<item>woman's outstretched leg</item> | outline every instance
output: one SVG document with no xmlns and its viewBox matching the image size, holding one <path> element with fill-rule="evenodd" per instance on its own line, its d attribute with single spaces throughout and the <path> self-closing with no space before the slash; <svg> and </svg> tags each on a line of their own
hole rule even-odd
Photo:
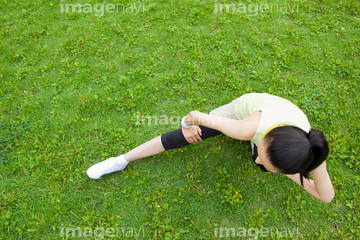
<svg viewBox="0 0 360 240">
<path fill-rule="evenodd" d="M 98 163 L 92 166 L 86 171 L 86 175 L 90 178 L 95 179 L 99 179 L 108 174 L 114 172 L 123 170 L 127 165 L 130 162 L 134 161 L 138 159 L 147 157 L 155 155 L 165 151 L 165 149 L 161 141 L 161 136 L 158 136 L 142 144 L 126 153 L 122 155 L 117 157 L 113 157 L 106 160 Z"/>
<path fill-rule="evenodd" d="M 158 136 L 146 142 L 131 150 L 125 154 L 123 156 L 126 161 L 129 162 L 135 161 L 135 160 L 151 156 L 153 156 L 165 151 L 165 149 L 161 141 L 161 136 Z"/>
<path fill-rule="evenodd" d="M 174 131 L 163 134 L 148 141 L 144 143 L 124 154 L 120 156 L 110 158 L 102 162 L 97 163 L 89 168 L 86 173 L 89 178 L 95 179 L 99 179 L 108 174 L 114 172 L 123 170 L 127 165 L 130 162 L 143 158 L 156 155 L 167 150 L 179 148 L 184 147 L 190 144 L 185 138 L 182 129 L 179 129 Z M 208 128 L 201 126 L 198 127 L 201 129 L 201 138 L 199 135 L 199 139 L 202 140 L 214 136 L 221 134 L 219 131 Z"/>
</svg>

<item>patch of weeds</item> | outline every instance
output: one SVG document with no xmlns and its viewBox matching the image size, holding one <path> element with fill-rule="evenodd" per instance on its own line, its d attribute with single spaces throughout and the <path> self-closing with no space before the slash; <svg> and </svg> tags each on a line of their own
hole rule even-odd
<svg viewBox="0 0 360 240">
<path fill-rule="evenodd" d="M 158 237 L 163 238 L 168 240 L 175 239 L 181 239 L 181 235 L 189 231 L 181 227 L 177 227 L 177 222 L 170 217 L 166 216 L 166 213 L 173 210 L 172 204 L 167 203 L 162 201 L 168 192 L 168 189 L 164 188 L 163 192 L 159 189 L 155 190 L 150 196 L 145 198 L 145 200 L 151 213 L 151 221 L 147 225 L 149 226 L 153 233 L 152 237 L 155 239 Z M 177 202 L 177 199 L 173 199 L 172 202 Z"/>
<path fill-rule="evenodd" d="M 186 165 L 187 171 L 185 174 L 186 178 L 187 178 L 189 183 L 183 188 L 180 188 L 179 195 L 180 196 L 185 192 L 190 192 L 188 191 L 195 190 L 198 194 L 199 200 L 202 201 L 204 200 L 204 196 L 207 194 L 211 194 L 211 190 L 210 192 L 209 189 L 204 189 L 202 185 L 200 183 L 202 182 L 200 181 L 202 170 L 202 165 L 206 160 L 208 156 L 206 155 L 200 155 L 199 158 L 196 158 L 195 162 L 190 162 Z"/>
<path fill-rule="evenodd" d="M 283 201 L 283 205 L 284 205 L 286 209 L 286 213 L 288 217 L 291 221 L 296 223 L 300 221 L 301 218 L 302 220 L 302 224 L 306 224 L 307 220 L 303 220 L 302 212 L 304 209 L 306 205 L 306 201 L 303 197 L 301 193 L 296 189 L 295 188 L 295 193 L 290 195 L 287 195 L 286 199 Z"/>
<path fill-rule="evenodd" d="M 3 232 L 4 233 L 8 231 L 5 229 L 10 229 L 17 228 L 16 223 L 16 221 L 14 221 L 13 214 L 13 213 L 15 209 L 13 208 L 15 201 L 15 199 L 9 194 L 5 194 L 3 191 L 2 196 L 2 197 L 0 201 L 0 228 L 2 233 L 0 235 L 1 237 Z"/>
<path fill-rule="evenodd" d="M 261 208 L 249 215 L 247 225 L 250 227 L 263 227 L 265 222 L 265 218 L 272 214 L 273 210 L 272 211 L 272 207 L 271 207 L 265 211 L 264 212 Z"/>
<path fill-rule="evenodd" d="M 190 162 L 186 165 L 187 171 L 186 176 L 189 181 L 191 184 L 194 183 L 200 182 L 199 178 L 200 178 L 201 173 L 202 169 L 200 168 L 200 164 L 201 164 L 198 160 L 198 159 L 194 162 Z"/>
<path fill-rule="evenodd" d="M 218 182 L 215 187 L 215 191 L 219 193 L 221 195 L 221 199 L 222 199 L 221 203 L 225 203 L 230 205 L 230 206 L 243 203 L 242 197 L 241 193 L 240 195 L 241 190 L 237 190 L 233 185 L 233 184 L 228 182 L 230 176 L 227 172 L 226 168 L 222 167 L 221 167 L 217 169 L 216 177 Z"/>
</svg>

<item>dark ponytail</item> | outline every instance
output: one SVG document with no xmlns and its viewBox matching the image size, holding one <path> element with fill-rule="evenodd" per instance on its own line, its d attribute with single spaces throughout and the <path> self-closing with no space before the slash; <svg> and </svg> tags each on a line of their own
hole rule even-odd
<svg viewBox="0 0 360 240">
<path fill-rule="evenodd" d="M 328 143 L 325 139 L 323 132 L 317 130 L 311 129 L 308 135 L 308 140 L 311 146 L 311 151 L 313 155 L 313 160 L 308 168 L 304 173 L 305 174 L 300 173 L 301 179 L 301 183 L 303 186 L 303 181 L 302 177 L 309 179 L 309 172 L 310 172 L 315 169 L 324 162 L 327 157 L 329 152 Z"/>
<path fill-rule="evenodd" d="M 317 130 L 311 129 L 309 134 L 297 127 L 292 126 L 276 127 L 268 133 L 264 139 L 267 146 L 267 154 L 272 165 L 281 171 L 281 173 L 290 174 L 300 173 L 300 178 L 301 184 L 303 187 L 303 177 L 309 179 L 309 173 L 320 165 L 327 158 L 329 151 L 328 144 L 322 132 Z"/>
</svg>

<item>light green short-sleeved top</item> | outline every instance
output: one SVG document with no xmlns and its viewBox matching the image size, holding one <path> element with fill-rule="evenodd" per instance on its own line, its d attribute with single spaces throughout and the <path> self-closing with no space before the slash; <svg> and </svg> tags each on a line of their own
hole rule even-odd
<svg viewBox="0 0 360 240">
<path fill-rule="evenodd" d="M 236 103 L 235 108 L 235 113 L 238 119 L 243 119 L 249 116 L 256 111 L 260 111 L 262 112 L 260 121 L 255 135 L 252 140 L 257 146 L 267 133 L 269 131 L 273 128 L 278 125 L 296 126 L 308 133 L 311 128 L 310 124 L 304 112 L 295 105 L 286 99 L 269 94 L 265 93 L 250 93 L 241 96 Z"/>
</svg>

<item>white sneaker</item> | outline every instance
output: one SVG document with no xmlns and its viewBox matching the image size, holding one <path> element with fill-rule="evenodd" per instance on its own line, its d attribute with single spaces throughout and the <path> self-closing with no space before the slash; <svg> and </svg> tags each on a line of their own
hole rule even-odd
<svg viewBox="0 0 360 240">
<path fill-rule="evenodd" d="M 108 174 L 119 171 L 123 170 L 127 165 L 130 162 L 127 162 L 124 158 L 122 154 L 121 156 L 117 157 L 113 157 L 106 160 L 93 165 L 86 172 L 86 174 L 89 178 L 94 179 L 99 179 Z"/>
</svg>

